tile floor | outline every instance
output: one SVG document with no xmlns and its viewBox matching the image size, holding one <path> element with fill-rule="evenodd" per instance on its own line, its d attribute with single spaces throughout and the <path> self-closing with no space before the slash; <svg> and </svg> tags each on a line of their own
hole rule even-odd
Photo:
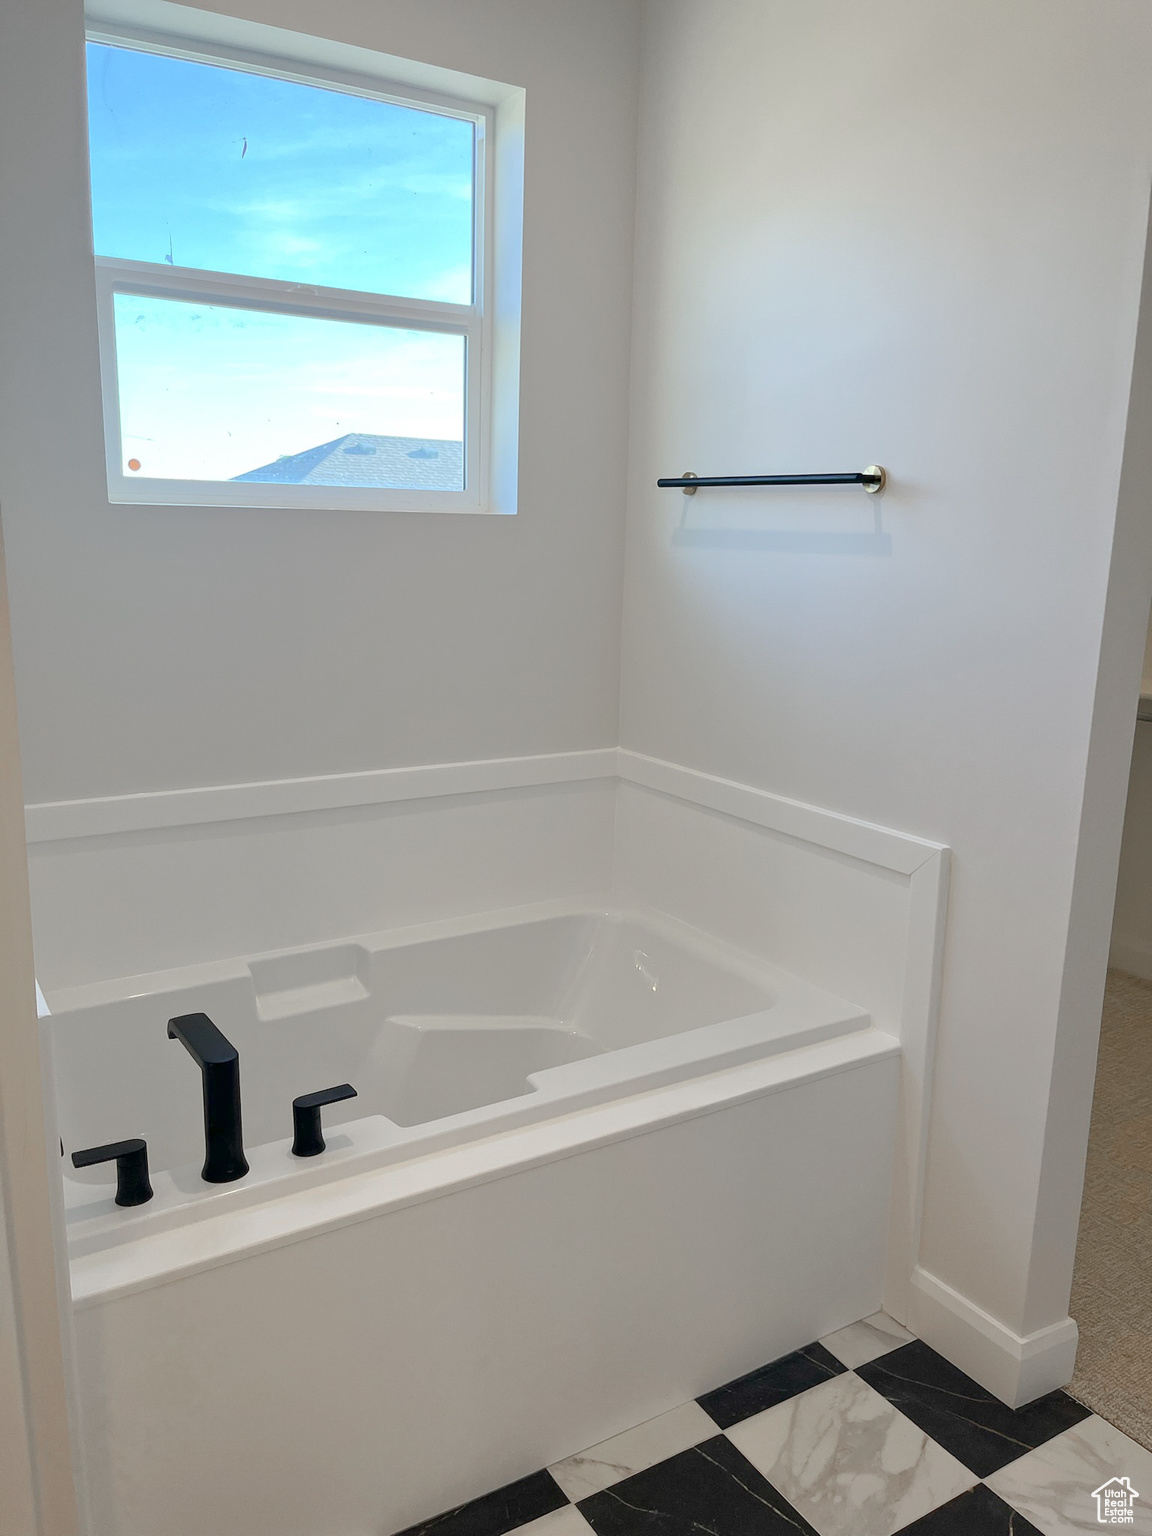
<svg viewBox="0 0 1152 1536">
<path fill-rule="evenodd" d="M 1152 1536 L 1152 1454 L 1060 1391 L 1017 1411 L 1010 1410 L 884 1314 L 876 1314 L 564 1461 L 410 1529 L 404 1536 L 695 1536 L 969 1536 L 1063 1536 L 1118 1527 Z M 1112 1479 L 1118 1500 L 1099 1521 L 1094 1491 Z"/>
</svg>

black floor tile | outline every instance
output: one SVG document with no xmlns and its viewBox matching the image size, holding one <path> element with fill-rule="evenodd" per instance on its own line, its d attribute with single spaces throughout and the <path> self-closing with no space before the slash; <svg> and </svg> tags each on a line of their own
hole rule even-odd
<svg viewBox="0 0 1152 1536">
<path fill-rule="evenodd" d="M 540 1471 L 409 1528 L 399 1536 L 502 1536 L 520 1526 L 569 1503 L 567 1497 L 547 1471 Z"/>
<path fill-rule="evenodd" d="M 896 1536 L 1042 1536 L 1039 1530 L 983 1484 L 980 1484 L 901 1530 Z"/>
<path fill-rule="evenodd" d="M 817 1536 L 812 1528 L 726 1438 L 721 1435 L 626 1479 L 580 1502 L 577 1507 L 599 1536 L 697 1536 L 701 1531 L 713 1536 Z"/>
<path fill-rule="evenodd" d="M 895 1405 L 906 1416 L 978 1476 L 985 1477 L 1089 1416 L 1089 1410 L 1058 1390 L 1017 1411 L 1009 1408 L 918 1339 L 857 1369 L 857 1374 Z"/>
<path fill-rule="evenodd" d="M 698 1398 L 698 1403 L 721 1428 L 725 1429 L 832 1377 L 845 1372 L 846 1367 L 819 1343 L 815 1343 L 781 1358 Z"/>
</svg>

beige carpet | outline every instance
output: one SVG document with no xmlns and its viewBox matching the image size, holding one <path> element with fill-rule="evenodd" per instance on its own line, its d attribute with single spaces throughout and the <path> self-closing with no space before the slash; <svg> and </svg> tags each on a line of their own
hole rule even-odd
<svg viewBox="0 0 1152 1536">
<path fill-rule="evenodd" d="M 1071 1394 L 1141 1444 L 1152 1449 L 1152 983 L 1115 970 L 1108 975 L 1083 1203 L 1070 1310 L 1079 1327 L 1080 1342 Z"/>
</svg>

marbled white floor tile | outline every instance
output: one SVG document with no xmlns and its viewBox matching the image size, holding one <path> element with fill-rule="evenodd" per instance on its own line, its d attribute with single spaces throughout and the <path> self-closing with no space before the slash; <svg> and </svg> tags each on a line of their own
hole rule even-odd
<svg viewBox="0 0 1152 1536">
<path fill-rule="evenodd" d="M 811 1527 L 722 1434 L 582 1501 L 579 1508 L 597 1536 L 723 1536 L 817 1536 Z"/>
<path fill-rule="evenodd" d="M 914 1336 L 894 1320 L 881 1311 L 861 1321 L 849 1325 L 821 1339 L 820 1343 L 850 1370 L 869 1362 L 913 1340 Z"/>
<path fill-rule="evenodd" d="M 695 1402 L 689 1402 L 550 1467 L 549 1471 L 566 1494 L 575 1502 L 714 1436 L 718 1426 Z"/>
<path fill-rule="evenodd" d="M 982 1478 L 1082 1420 L 1090 1412 L 1061 1391 L 1054 1392 L 1016 1411 L 1009 1408 L 921 1341 L 915 1341 L 860 1367 L 858 1374 L 949 1452 Z"/>
<path fill-rule="evenodd" d="M 889 1536 L 974 1485 L 975 1476 L 854 1373 L 844 1373 L 730 1428 L 726 1435 L 822 1536 Z"/>
<path fill-rule="evenodd" d="M 777 1360 L 696 1399 L 713 1421 L 723 1429 L 785 1400 L 844 1371 L 846 1366 L 819 1343 L 815 1343 Z"/>
<path fill-rule="evenodd" d="M 567 1498 L 547 1471 L 540 1471 L 409 1528 L 401 1536 L 503 1536 L 567 1505 Z"/>
<path fill-rule="evenodd" d="M 1152 1536 L 1152 1454 L 1096 1415 L 1092 1415 L 1001 1469 L 988 1479 L 988 1485 L 1007 1502 L 1024 1514 L 1045 1536 L 1073 1536 L 1081 1532 L 1123 1529 L 1141 1536 Z M 1133 1522 L 1122 1526 L 1099 1522 L 1094 1492 L 1109 1481 L 1126 1477 L 1139 1496 L 1131 1502 Z"/>
<path fill-rule="evenodd" d="M 903 1529 L 898 1536 L 1042 1536 L 1037 1528 L 983 1484 L 978 1485 Z"/>
</svg>

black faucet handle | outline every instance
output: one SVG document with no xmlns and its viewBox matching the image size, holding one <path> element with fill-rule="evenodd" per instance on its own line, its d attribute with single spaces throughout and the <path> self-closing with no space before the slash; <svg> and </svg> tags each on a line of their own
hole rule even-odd
<svg viewBox="0 0 1152 1536">
<path fill-rule="evenodd" d="M 326 1149 L 321 1124 L 321 1107 L 357 1096 L 356 1089 L 346 1083 L 300 1096 L 293 1100 L 294 1141 L 291 1150 L 294 1156 L 307 1157 L 318 1155 Z"/>
<path fill-rule="evenodd" d="M 87 1167 L 115 1159 L 117 1175 L 117 1190 L 114 1202 L 121 1206 L 133 1206 L 145 1203 L 153 1197 L 153 1191 L 150 1183 L 146 1142 L 141 1138 L 133 1138 L 87 1149 L 73 1153 L 72 1160 L 76 1168 Z"/>
</svg>

